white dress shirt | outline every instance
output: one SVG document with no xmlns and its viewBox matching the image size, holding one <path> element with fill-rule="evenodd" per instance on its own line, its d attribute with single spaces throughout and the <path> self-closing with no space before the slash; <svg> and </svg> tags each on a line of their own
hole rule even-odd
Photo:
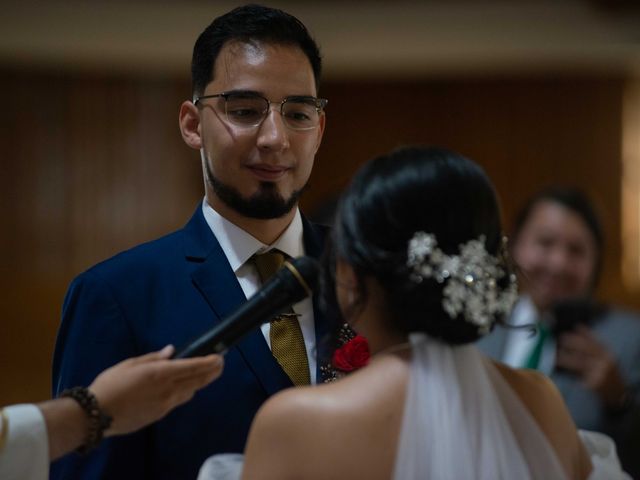
<svg viewBox="0 0 640 480">
<path fill-rule="evenodd" d="M 31 403 L 6 407 L 2 411 L 0 429 L 0 480 L 47 480 L 49 471 L 49 448 L 45 420 L 39 408 Z"/>
<path fill-rule="evenodd" d="M 532 334 L 530 329 L 522 328 L 517 329 L 511 329 L 508 331 L 502 361 L 511 367 L 518 368 L 525 366 L 527 361 L 533 350 L 539 337 L 539 330 Z M 521 296 L 513 310 L 509 320 L 510 325 L 520 326 L 536 324 L 541 317 L 529 296 Z M 544 342 L 537 370 L 549 376 L 553 370 L 555 363 L 555 341 L 552 337 L 548 336 Z"/>
<path fill-rule="evenodd" d="M 232 268 L 247 299 L 254 295 L 259 289 L 261 285 L 260 278 L 253 263 L 249 261 L 254 254 L 263 253 L 275 248 L 287 255 L 294 258 L 304 255 L 303 228 L 300 212 L 297 208 L 295 216 L 289 225 L 279 238 L 271 245 L 264 244 L 242 229 L 223 217 L 208 204 L 205 197 L 203 204 L 203 213 L 206 221 L 223 251 Z M 312 299 L 308 298 L 292 306 L 293 311 L 297 314 L 304 340 L 309 364 L 311 385 L 316 383 L 316 338 L 315 334 Z M 270 324 L 266 323 L 260 326 L 265 339 L 270 349 Z"/>
</svg>

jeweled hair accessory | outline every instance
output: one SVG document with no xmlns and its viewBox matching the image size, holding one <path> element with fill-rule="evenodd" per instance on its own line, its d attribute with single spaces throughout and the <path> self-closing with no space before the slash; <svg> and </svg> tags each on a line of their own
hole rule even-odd
<svg viewBox="0 0 640 480">
<path fill-rule="evenodd" d="M 488 253 L 485 247 L 485 237 L 481 236 L 460 245 L 460 255 L 448 255 L 438 248 L 435 234 L 416 232 L 409 242 L 407 264 L 412 270 L 411 279 L 419 284 L 425 279 L 434 279 L 441 284 L 446 283 L 443 292 L 442 307 L 449 317 L 455 318 L 462 314 L 467 321 L 478 326 L 479 332 L 483 334 L 488 333 L 495 315 L 509 313 L 517 297 L 517 286 L 515 276 L 508 272 L 503 260 Z M 509 285 L 502 289 L 497 282 L 508 275 Z"/>
</svg>

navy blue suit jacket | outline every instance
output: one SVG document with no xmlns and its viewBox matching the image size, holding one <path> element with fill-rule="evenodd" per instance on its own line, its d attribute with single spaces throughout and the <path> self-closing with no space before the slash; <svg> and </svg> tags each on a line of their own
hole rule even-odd
<svg viewBox="0 0 640 480">
<path fill-rule="evenodd" d="M 243 292 L 221 248 L 206 222 L 200 205 L 184 229 L 124 252 L 89 269 L 73 281 L 66 296 L 53 361 L 53 395 L 75 385 L 89 385 L 100 372 L 123 359 L 158 349 L 170 343 L 179 347 L 213 326 L 246 300 Z M 293 385 L 272 355 L 260 330 L 256 329 L 226 354 L 223 376 L 198 393 L 191 401 L 175 410 L 162 420 L 134 434 L 109 439 L 87 457 L 72 454 L 54 463 L 51 472 L 51 479 L 182 479 L 195 478 L 199 467 L 208 456 L 222 452 L 243 452 L 252 419 L 263 402 L 277 391 Z M 311 256 L 320 256 L 326 228 L 313 225 L 303 219 L 305 252 Z M 326 325 L 314 302 L 316 339 L 319 345 L 326 333 Z"/>
</svg>

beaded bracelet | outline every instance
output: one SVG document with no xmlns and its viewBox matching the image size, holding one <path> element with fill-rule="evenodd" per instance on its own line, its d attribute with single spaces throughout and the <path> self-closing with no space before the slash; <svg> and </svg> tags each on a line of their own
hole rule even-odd
<svg viewBox="0 0 640 480">
<path fill-rule="evenodd" d="M 78 452 L 84 454 L 92 450 L 102 441 L 105 429 L 108 429 L 112 422 L 112 417 L 110 416 L 99 407 L 96 397 L 85 387 L 81 387 L 77 386 L 63 391 L 59 397 L 69 397 L 75 400 L 86 413 L 89 420 L 89 427 L 87 437 L 84 444 L 77 449 Z"/>
</svg>

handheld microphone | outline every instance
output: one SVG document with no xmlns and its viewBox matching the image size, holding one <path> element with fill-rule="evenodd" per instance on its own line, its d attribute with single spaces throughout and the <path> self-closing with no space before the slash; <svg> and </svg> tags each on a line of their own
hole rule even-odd
<svg viewBox="0 0 640 480">
<path fill-rule="evenodd" d="M 303 256 L 292 260 L 285 261 L 283 265 L 263 286 L 259 291 L 219 324 L 209 330 L 173 355 L 173 358 L 184 358 L 207 355 L 213 353 L 223 353 L 254 328 L 265 322 L 270 320 L 273 316 L 310 295 L 317 284 L 319 269 L 318 262 L 310 257 Z"/>
</svg>

